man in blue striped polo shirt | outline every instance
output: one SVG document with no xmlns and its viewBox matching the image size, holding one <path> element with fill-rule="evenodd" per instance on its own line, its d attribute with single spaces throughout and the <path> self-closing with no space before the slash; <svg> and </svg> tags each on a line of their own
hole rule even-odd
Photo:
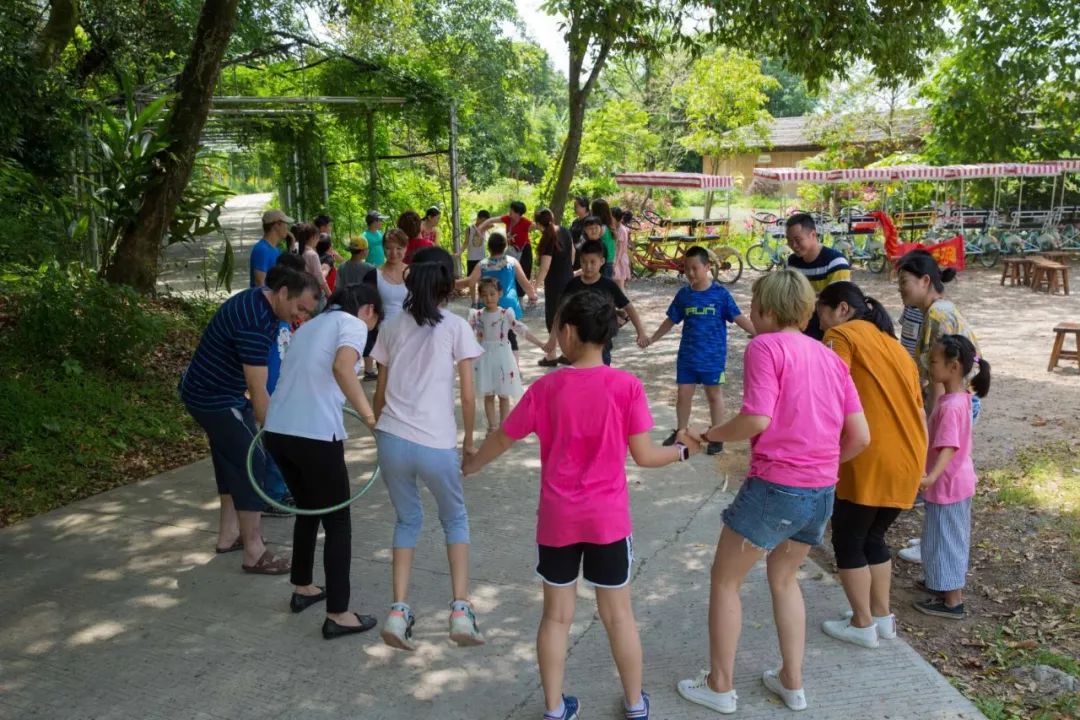
<svg viewBox="0 0 1080 720">
<path fill-rule="evenodd" d="M 228 299 L 216 312 L 203 334 L 190 364 L 180 380 L 180 394 L 190 414 L 207 433 L 220 502 L 220 516 L 217 552 L 243 550 L 243 570 L 260 574 L 283 574 L 290 571 L 289 558 L 276 556 L 266 549 L 261 536 L 261 513 L 264 504 L 253 489 L 248 479 L 246 464 L 247 452 L 258 425 L 263 423 L 269 400 L 267 389 L 267 363 L 271 345 L 277 333 L 279 321 L 296 322 L 303 320 L 314 311 L 319 290 L 313 277 L 282 266 L 276 266 L 267 271 L 266 286 L 245 290 Z M 264 472 L 263 454 L 254 454 L 254 472 L 260 483 Z"/>
</svg>

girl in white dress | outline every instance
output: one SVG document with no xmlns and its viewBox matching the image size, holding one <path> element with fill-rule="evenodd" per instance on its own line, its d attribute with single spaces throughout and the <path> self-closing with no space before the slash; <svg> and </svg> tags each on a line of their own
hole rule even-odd
<svg viewBox="0 0 1080 720">
<path fill-rule="evenodd" d="M 474 364 L 476 394 L 484 397 L 485 412 L 489 433 L 499 428 L 509 413 L 510 398 L 519 398 L 524 391 L 517 362 L 508 337 L 511 330 L 539 347 L 544 346 L 515 315 L 514 310 L 500 307 L 498 302 L 502 296 L 502 285 L 497 278 L 482 278 L 479 283 L 479 296 L 484 308 L 470 311 L 469 321 L 485 353 Z M 498 423 L 495 414 L 495 400 L 497 396 L 499 403 Z"/>
</svg>

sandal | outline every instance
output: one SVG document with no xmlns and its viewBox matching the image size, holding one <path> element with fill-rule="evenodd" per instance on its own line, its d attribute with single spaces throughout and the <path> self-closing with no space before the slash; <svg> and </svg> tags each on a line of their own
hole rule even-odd
<svg viewBox="0 0 1080 720">
<path fill-rule="evenodd" d="M 270 550 L 266 550 L 254 565 L 242 565 L 243 571 L 254 574 L 273 575 L 282 575 L 290 572 L 291 568 L 291 559 L 281 556 L 274 555 Z"/>
<path fill-rule="evenodd" d="M 218 554 L 224 554 L 233 552 L 239 550 L 243 550 L 243 543 L 242 539 L 238 537 L 236 541 L 229 546 L 224 548 L 220 547 L 215 547 L 215 552 Z"/>
<path fill-rule="evenodd" d="M 550 359 L 544 358 L 539 360 L 537 364 L 542 367 L 556 367 L 558 364 L 558 359 Z"/>
</svg>

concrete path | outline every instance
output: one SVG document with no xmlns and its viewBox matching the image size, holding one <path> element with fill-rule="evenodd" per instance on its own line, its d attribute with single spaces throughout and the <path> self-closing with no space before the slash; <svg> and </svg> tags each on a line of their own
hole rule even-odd
<svg viewBox="0 0 1080 720">
<path fill-rule="evenodd" d="M 400 720 L 407 718 L 539 718 L 543 711 L 533 641 L 541 607 L 540 585 L 534 576 L 534 529 L 539 463 L 537 442 L 529 439 L 466 485 L 473 537 L 473 595 L 488 645 L 478 649 L 458 649 L 446 638 L 449 580 L 434 506 L 425 492 L 428 522 L 418 551 L 412 601 L 418 616 L 419 651 L 409 655 L 383 646 L 376 633 L 328 642 L 320 638 L 321 605 L 295 616 L 288 612 L 288 579 L 244 576 L 238 555 L 214 555 L 216 512 L 209 462 L 205 460 L 72 505 L 0 531 L 0 566 L 5 585 L 0 598 L 0 718 L 207 718 L 354 718 Z M 708 569 L 730 492 L 724 490 L 725 475 L 735 486 L 745 467 L 745 446 L 736 447 L 720 460 L 699 455 L 689 463 L 660 470 L 629 469 L 635 521 L 635 601 L 646 658 L 646 687 L 653 694 L 654 718 L 685 719 L 716 716 L 677 697 L 674 683 L 705 666 Z M 818 625 L 847 607 L 836 579 L 808 561 L 801 576 L 808 607 L 807 691 L 810 707 L 802 718 L 981 718 L 975 708 L 901 639 L 873 651 L 854 648 L 823 636 Z M 785 718 L 793 715 L 761 688 L 760 671 L 779 662 L 768 591 L 761 565 L 749 577 L 744 590 L 745 619 L 736 676 L 741 718 Z M 581 697 L 584 718 L 620 718 L 620 688 L 590 590 L 581 587 L 567 671 L 567 691 Z M 383 616 L 390 599 L 389 545 L 394 517 L 384 487 L 379 484 L 353 507 L 353 608 Z M 616 355 L 627 368 L 655 381 L 661 359 L 629 351 L 630 337 L 621 337 Z M 358 482 L 372 466 L 371 440 L 358 432 L 348 447 Z M 266 519 L 263 532 L 275 548 L 289 546 L 292 521 Z M 667 403 L 650 389 L 659 438 L 673 420 Z M 536 368 L 532 350 L 523 355 L 523 366 Z"/>
<path fill-rule="evenodd" d="M 163 253 L 158 284 L 159 292 L 186 295 L 218 295 L 225 292 L 225 287 L 218 289 L 216 279 L 224 253 L 225 243 L 220 234 L 212 234 L 189 243 L 177 243 L 166 248 Z M 248 284 L 250 248 L 261 238 L 261 215 L 273 196 L 269 193 L 232 196 L 226 203 L 220 218 L 222 228 L 232 246 L 234 261 L 232 277 L 232 292 L 244 289 Z"/>
</svg>

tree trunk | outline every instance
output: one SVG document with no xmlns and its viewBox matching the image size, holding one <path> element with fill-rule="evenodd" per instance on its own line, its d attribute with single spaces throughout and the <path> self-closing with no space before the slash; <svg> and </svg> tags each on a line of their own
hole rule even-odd
<svg viewBox="0 0 1080 720">
<path fill-rule="evenodd" d="M 562 224 L 562 217 L 569 195 L 571 185 L 573 180 L 582 140 L 584 119 L 587 101 L 587 95 L 583 92 L 571 92 L 569 108 L 569 121 L 568 132 L 564 146 L 557 178 L 552 194 L 550 208 L 557 224 Z"/>
<path fill-rule="evenodd" d="M 61 53 L 71 40 L 78 22 L 78 6 L 76 0 L 50 0 L 50 14 L 47 22 L 38 39 L 37 46 L 37 55 L 38 61 L 43 67 L 51 68 L 59 58 Z"/>
<path fill-rule="evenodd" d="M 136 219 L 126 227 L 105 275 L 110 282 L 130 285 L 144 293 L 153 292 L 156 283 L 162 241 L 189 180 L 200 141 L 201 132 L 206 122 L 224 54 L 232 33 L 239 0 L 205 0 L 189 58 L 178 80 L 179 95 L 166 124 L 164 135 L 172 142 L 157 158 L 161 171 L 146 191 Z"/>
</svg>

